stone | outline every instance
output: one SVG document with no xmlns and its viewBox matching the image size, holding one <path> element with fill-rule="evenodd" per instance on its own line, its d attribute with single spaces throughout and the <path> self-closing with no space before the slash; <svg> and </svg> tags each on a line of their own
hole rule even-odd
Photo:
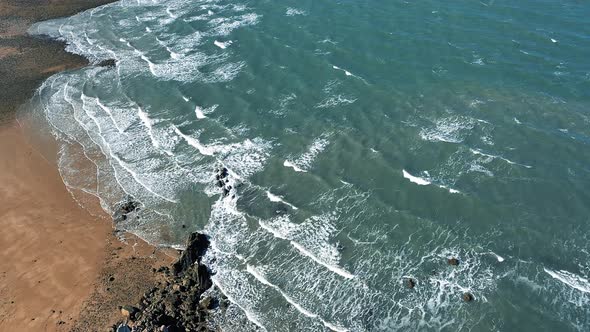
<svg viewBox="0 0 590 332">
<path fill-rule="evenodd" d="M 467 293 L 463 293 L 462 297 L 463 301 L 468 302 L 470 302 L 474 300 L 474 296 L 470 293 L 466 292 Z"/>
<path fill-rule="evenodd" d="M 108 60 L 104 60 L 98 63 L 97 65 L 101 67 L 115 67 L 117 63 L 118 62 L 114 59 L 106 59 Z"/>
<path fill-rule="evenodd" d="M 190 235 L 188 239 L 186 249 L 182 253 L 178 261 L 174 263 L 173 267 L 173 271 L 174 275 L 179 275 L 185 271 L 196 262 L 200 262 L 201 257 L 203 256 L 209 246 L 210 243 L 207 237 L 203 234 L 196 232 Z"/>
<path fill-rule="evenodd" d="M 211 297 L 208 296 L 199 301 L 199 307 L 203 309 L 210 309 L 212 308 L 213 300 Z"/>
<path fill-rule="evenodd" d="M 454 257 L 448 259 L 448 264 L 454 266 L 460 265 L 458 264 L 460 263 L 458 259 Z"/>
<path fill-rule="evenodd" d="M 413 289 L 415 287 L 416 283 L 414 279 L 410 278 L 409 278 L 407 279 L 406 280 L 406 284 L 408 288 Z"/>
<path fill-rule="evenodd" d="M 131 213 L 138 211 L 139 209 L 140 204 L 132 199 L 133 198 L 129 197 L 126 202 L 122 203 L 119 204 L 116 209 L 113 215 L 113 218 L 115 222 L 125 221 Z"/>
<path fill-rule="evenodd" d="M 132 306 L 127 305 L 120 307 L 121 314 L 125 317 L 130 318 L 128 319 L 134 320 L 136 315 L 141 311 L 137 308 Z"/>
</svg>

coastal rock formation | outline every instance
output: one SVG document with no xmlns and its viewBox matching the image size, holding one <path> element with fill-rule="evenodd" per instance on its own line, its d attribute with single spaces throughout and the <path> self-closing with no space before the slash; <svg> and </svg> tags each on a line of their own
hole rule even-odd
<svg viewBox="0 0 590 332">
<path fill-rule="evenodd" d="M 190 269 L 193 264 L 201 262 L 201 258 L 205 253 L 210 243 L 208 239 L 204 234 L 198 233 L 192 233 L 187 240 L 187 247 L 182 253 L 178 261 L 174 263 L 173 268 L 173 272 L 175 276 L 178 276 L 184 272 Z"/>
<path fill-rule="evenodd" d="M 212 286 L 211 274 L 207 267 L 200 262 L 209 245 L 209 241 L 205 235 L 198 233 L 192 233 L 188 240 L 186 249 L 172 267 L 172 271 L 166 268 L 161 268 L 156 271 L 166 274 L 165 281 L 146 293 L 141 300 L 138 306 L 137 312 L 129 316 L 135 331 L 159 331 L 163 329 L 170 331 L 212 331 L 207 322 L 210 310 L 218 307 L 218 300 L 210 296 L 203 296 L 204 292 Z M 126 306 L 122 309 L 133 307 Z"/>
</svg>

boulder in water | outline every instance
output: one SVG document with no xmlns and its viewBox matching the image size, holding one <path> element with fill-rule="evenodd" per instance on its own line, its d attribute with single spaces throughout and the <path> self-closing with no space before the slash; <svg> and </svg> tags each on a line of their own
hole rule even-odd
<svg viewBox="0 0 590 332">
<path fill-rule="evenodd" d="M 457 258 L 453 257 L 448 259 L 448 264 L 454 266 L 455 266 L 459 265 L 460 261 Z"/>
<path fill-rule="evenodd" d="M 466 293 L 463 293 L 462 297 L 463 301 L 468 302 L 470 302 L 474 300 L 474 296 L 470 293 L 468 292 L 464 292 Z"/>
<path fill-rule="evenodd" d="M 129 216 L 131 214 L 139 210 L 140 206 L 139 202 L 135 201 L 131 198 L 128 198 L 126 202 L 123 202 L 118 205 L 113 216 L 114 221 L 116 222 L 125 221 Z"/>
<path fill-rule="evenodd" d="M 101 67 L 115 67 L 117 63 L 118 62 L 114 59 L 106 59 L 108 60 L 104 60 L 98 63 L 97 65 Z"/>
</svg>

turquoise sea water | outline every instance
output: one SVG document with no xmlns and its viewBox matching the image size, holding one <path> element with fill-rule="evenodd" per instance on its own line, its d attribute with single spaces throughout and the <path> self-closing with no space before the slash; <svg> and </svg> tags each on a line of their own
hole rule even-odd
<svg viewBox="0 0 590 332">
<path fill-rule="evenodd" d="M 81 205 L 99 204 L 110 213 L 129 197 L 142 203 L 138 215 L 116 224 L 156 244 L 180 246 L 189 232 L 203 229 L 213 240 L 207 259 L 214 275 L 215 292 L 224 294 L 232 303 L 226 312 L 217 311 L 212 322 L 229 331 L 590 331 L 590 59 L 590 5 L 583 1 L 398 1 L 324 0 L 274 1 L 124 0 L 69 17 L 35 24 L 29 32 L 67 41 L 67 50 L 88 57 L 93 63 L 116 58 L 116 68 L 94 66 L 53 75 L 41 87 L 23 115 L 43 123 L 59 140 L 58 162 L 63 180 Z M 230 192 L 225 197 L 215 181 L 215 167 L 228 168 Z M 406 277 L 417 281 L 414 290 L 404 286 Z M 476 298 L 468 304 L 460 298 L 467 291 Z M 459 257 L 459 267 L 446 264 L 449 257 Z"/>
</svg>

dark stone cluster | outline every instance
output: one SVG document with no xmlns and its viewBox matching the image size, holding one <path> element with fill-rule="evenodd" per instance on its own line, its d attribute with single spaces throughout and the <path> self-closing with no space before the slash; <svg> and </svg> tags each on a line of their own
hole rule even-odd
<svg viewBox="0 0 590 332">
<path fill-rule="evenodd" d="M 229 176 L 228 170 L 226 167 L 216 168 L 216 185 L 221 188 L 222 188 L 224 197 L 229 195 L 232 188 L 232 187 L 229 183 L 228 175 Z"/>
<path fill-rule="evenodd" d="M 416 287 L 417 283 L 415 279 L 411 278 L 405 278 L 403 282 L 406 287 L 410 289 L 414 289 Z M 471 302 L 475 300 L 475 299 L 474 295 L 468 292 L 466 292 L 461 295 L 462 300 L 466 302 Z M 461 263 L 459 259 L 455 257 L 452 257 L 447 259 L 447 263 L 452 266 L 457 266 Z M 436 274 L 436 270 L 434 270 L 432 274 Z"/>
<path fill-rule="evenodd" d="M 104 60 L 98 63 L 97 66 L 104 67 L 115 67 L 117 63 L 118 62 L 114 59 L 106 59 L 108 60 Z"/>
<path fill-rule="evenodd" d="M 113 219 L 115 223 L 121 222 L 126 220 L 134 213 L 140 210 L 140 203 L 136 201 L 129 197 L 125 201 L 121 203 L 117 206 L 113 215 Z"/>
<path fill-rule="evenodd" d="M 209 315 L 209 311 L 218 307 L 219 303 L 218 299 L 203 294 L 212 286 L 211 273 L 201 260 L 209 245 L 209 240 L 205 235 L 198 233 L 192 233 L 188 240 L 187 248 L 173 265 L 171 269 L 163 267 L 156 271 L 165 274 L 165 281 L 149 291 L 144 295 L 137 307 L 123 306 L 122 313 L 131 321 L 135 331 L 166 331 L 170 332 L 181 331 L 212 331 L 207 321 Z"/>
</svg>

